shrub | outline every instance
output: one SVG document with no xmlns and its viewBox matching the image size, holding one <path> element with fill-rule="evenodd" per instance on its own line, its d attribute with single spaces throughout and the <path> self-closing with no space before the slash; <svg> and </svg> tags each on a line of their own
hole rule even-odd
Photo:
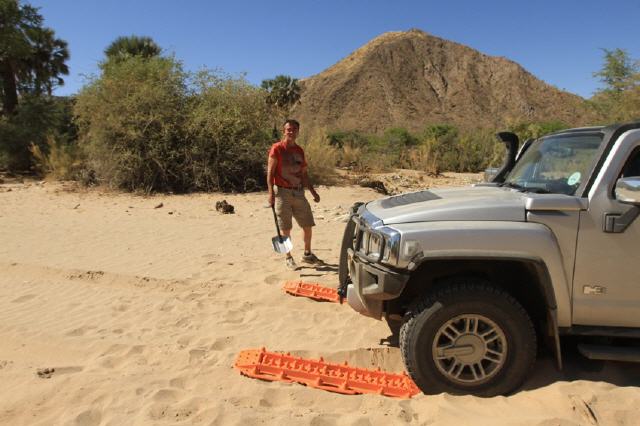
<svg viewBox="0 0 640 426">
<path fill-rule="evenodd" d="M 91 81 L 78 95 L 75 112 L 80 130 L 80 142 L 87 155 L 89 165 L 96 173 L 98 180 L 110 186 L 128 190 L 161 191 L 184 191 L 190 186 L 189 177 L 184 168 L 188 152 L 182 133 L 184 111 L 187 106 L 186 85 L 186 76 L 178 62 L 172 58 L 151 57 L 153 58 L 132 57 L 125 61 L 104 64 L 102 76 Z"/>
<path fill-rule="evenodd" d="M 393 152 L 402 150 L 408 147 L 414 146 L 418 144 L 418 139 L 407 130 L 403 128 L 389 128 L 384 133 L 383 140 L 385 145 Z"/>
<path fill-rule="evenodd" d="M 517 134 L 521 143 L 528 139 L 536 139 L 545 135 L 568 128 L 568 125 L 560 121 L 552 121 L 548 122 L 520 122 L 508 126 L 509 130 Z"/>
<path fill-rule="evenodd" d="M 75 138 L 75 127 L 71 124 L 70 101 L 66 98 L 24 96 L 13 115 L 7 116 L 0 116 L 0 168 L 21 172 L 32 171 L 34 164 L 30 149 L 31 144 L 37 147 L 43 152 L 48 153 L 47 137 L 52 136 L 64 143 L 71 141 Z"/>
<path fill-rule="evenodd" d="M 349 167 L 356 172 L 383 172 L 395 168 L 406 168 L 425 171 L 436 175 L 443 171 L 478 172 L 491 165 L 499 164 L 503 160 L 504 150 L 502 144 L 498 143 L 493 133 L 486 131 L 467 132 L 461 133 L 456 127 L 449 125 L 430 125 L 417 137 L 400 127 L 387 130 L 382 137 L 359 134 L 366 144 L 355 148 L 345 143 L 339 151 L 338 164 Z M 329 135 L 330 144 L 332 137 L 339 140 L 335 135 L 356 134 L 355 132 L 343 133 L 335 132 Z"/>
<path fill-rule="evenodd" d="M 369 143 L 367 136 L 357 131 L 334 131 L 328 133 L 327 136 L 328 142 L 330 145 L 340 149 L 345 148 L 361 148 L 366 147 Z"/>
<path fill-rule="evenodd" d="M 196 90 L 191 99 L 192 104 L 186 122 L 186 129 L 191 146 L 189 152 L 189 169 L 193 176 L 193 188 L 200 190 L 243 191 L 253 191 L 266 187 L 266 165 L 268 150 L 271 143 L 271 117 L 265 101 L 265 92 L 252 86 L 242 78 L 236 79 L 203 70 L 195 79 Z"/>
</svg>

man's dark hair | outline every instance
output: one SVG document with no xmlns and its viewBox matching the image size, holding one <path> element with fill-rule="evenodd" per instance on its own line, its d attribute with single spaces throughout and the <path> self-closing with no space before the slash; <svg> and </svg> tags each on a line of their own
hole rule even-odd
<svg viewBox="0 0 640 426">
<path fill-rule="evenodd" d="M 300 124 L 297 120 L 293 119 L 288 119 L 283 123 L 283 127 L 287 125 L 285 124 L 289 124 L 296 127 L 296 129 L 300 130 Z"/>
</svg>

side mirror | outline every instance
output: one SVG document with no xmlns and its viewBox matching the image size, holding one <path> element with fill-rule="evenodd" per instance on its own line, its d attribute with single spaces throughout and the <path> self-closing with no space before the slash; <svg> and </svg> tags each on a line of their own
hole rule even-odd
<svg viewBox="0 0 640 426">
<path fill-rule="evenodd" d="M 634 177 L 628 177 L 619 179 L 616 183 L 615 188 L 615 196 L 617 200 L 623 203 L 635 205 L 640 205 L 640 177 Z"/>
</svg>

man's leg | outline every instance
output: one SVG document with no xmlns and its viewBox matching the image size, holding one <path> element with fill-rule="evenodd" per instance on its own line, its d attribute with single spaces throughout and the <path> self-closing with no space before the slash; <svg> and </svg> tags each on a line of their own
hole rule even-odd
<svg viewBox="0 0 640 426">
<path fill-rule="evenodd" d="M 281 232 L 283 238 L 290 238 L 291 230 L 292 229 L 282 229 Z M 287 252 L 286 255 L 287 258 L 291 258 L 292 257 L 291 252 Z"/>
<path fill-rule="evenodd" d="M 292 227 L 292 213 L 293 215 L 291 199 L 292 200 L 291 194 L 288 190 L 280 188 L 276 188 L 275 209 L 282 236 L 285 238 L 290 238 Z M 290 251 L 286 255 L 286 264 L 289 269 L 295 270 L 297 268 Z"/>
<path fill-rule="evenodd" d="M 293 258 L 291 252 L 287 252 L 286 254 L 285 261 L 287 267 L 291 270 L 297 270 L 297 266 L 294 259 Z M 284 238 L 290 238 L 291 233 L 291 229 L 284 229 L 280 231 L 282 232 L 281 233 Z"/>
<path fill-rule="evenodd" d="M 322 264 L 323 262 L 319 259 L 318 259 L 316 255 L 311 252 L 312 227 L 311 225 L 307 227 L 303 227 L 304 239 L 305 247 L 304 254 L 302 257 L 302 261 L 306 263 L 313 264 Z"/>
<path fill-rule="evenodd" d="M 304 254 L 308 254 L 311 253 L 311 248 L 312 230 L 312 226 L 306 226 L 308 227 L 303 227 L 304 248 Z"/>
</svg>

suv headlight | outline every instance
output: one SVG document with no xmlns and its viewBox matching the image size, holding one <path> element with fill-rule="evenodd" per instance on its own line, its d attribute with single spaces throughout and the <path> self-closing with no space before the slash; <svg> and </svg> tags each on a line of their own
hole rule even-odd
<svg viewBox="0 0 640 426">
<path fill-rule="evenodd" d="M 401 236 L 398 231 L 390 227 L 381 227 L 376 230 L 379 234 L 383 242 L 382 247 L 382 255 L 380 259 L 381 262 L 394 265 L 398 263 Z"/>
<path fill-rule="evenodd" d="M 367 256 L 373 260 L 377 261 L 381 259 L 381 256 L 384 244 L 384 238 L 382 234 L 381 234 L 374 231 L 369 234 L 368 243 Z"/>
</svg>

